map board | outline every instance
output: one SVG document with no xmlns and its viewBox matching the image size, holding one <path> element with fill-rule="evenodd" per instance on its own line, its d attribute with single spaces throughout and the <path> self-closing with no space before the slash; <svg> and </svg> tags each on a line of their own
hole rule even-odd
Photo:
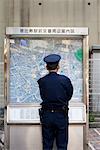
<svg viewBox="0 0 100 150">
<path fill-rule="evenodd" d="M 68 76 L 71 80 L 74 87 L 74 93 L 72 98 L 71 101 L 75 101 L 78 102 L 82 101 L 83 95 L 83 75 L 82 77 L 83 58 L 82 39 L 77 38 L 73 39 L 63 38 L 53 38 L 50 37 L 46 38 L 32 38 L 34 39 L 20 38 L 10 39 L 9 60 L 10 60 L 9 75 L 9 89 L 10 103 L 26 104 L 29 103 L 41 103 L 42 101 L 40 97 L 38 84 L 37 81 L 38 79 L 48 73 L 46 69 L 45 68 L 45 63 L 43 62 L 43 58 L 49 54 L 55 53 L 61 55 L 60 68 L 59 72 L 58 73 Z"/>
</svg>

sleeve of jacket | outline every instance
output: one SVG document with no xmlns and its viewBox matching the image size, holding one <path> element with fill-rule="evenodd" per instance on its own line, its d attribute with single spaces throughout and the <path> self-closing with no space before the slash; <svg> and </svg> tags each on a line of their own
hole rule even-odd
<svg viewBox="0 0 100 150">
<path fill-rule="evenodd" d="M 70 79 L 68 78 L 66 78 L 65 82 L 64 82 L 67 94 L 68 100 L 70 100 L 73 94 L 73 86 Z"/>
<path fill-rule="evenodd" d="M 41 78 L 37 81 L 39 86 L 40 95 L 43 100 L 44 97 L 44 92 L 42 80 Z"/>
</svg>

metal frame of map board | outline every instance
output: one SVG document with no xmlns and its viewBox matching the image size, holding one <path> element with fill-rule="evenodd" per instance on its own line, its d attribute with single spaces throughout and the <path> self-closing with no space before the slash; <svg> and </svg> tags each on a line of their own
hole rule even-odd
<svg viewBox="0 0 100 150">
<path fill-rule="evenodd" d="M 4 43 L 4 62 L 5 80 L 4 84 L 5 86 L 5 106 L 9 106 L 9 110 L 11 106 L 11 109 L 17 107 L 14 104 L 10 104 L 9 101 L 9 50 L 8 52 L 11 38 L 12 39 L 19 38 L 33 38 L 31 39 L 42 37 L 60 37 L 77 38 L 81 38 L 83 41 L 83 82 L 83 103 L 88 109 L 88 28 L 75 28 L 57 27 L 7 27 L 6 30 L 6 37 Z M 26 106 L 22 104 L 18 104 L 17 106 L 18 109 L 22 107 L 25 107 L 26 109 L 31 105 L 26 104 Z M 8 119 L 7 119 L 9 123 L 17 123 L 16 119 L 15 121 L 14 121 L 7 116 Z M 27 118 L 26 121 L 22 119 L 21 121 L 20 119 L 20 123 L 30 123 L 30 121 L 28 122 Z M 32 119 L 33 123 L 36 123 L 37 121 L 36 119 Z M 38 103 L 37 108 L 38 109 L 40 107 Z M 83 121 L 79 121 L 82 123 L 83 123 Z M 76 122 L 77 124 L 77 121 Z"/>
</svg>

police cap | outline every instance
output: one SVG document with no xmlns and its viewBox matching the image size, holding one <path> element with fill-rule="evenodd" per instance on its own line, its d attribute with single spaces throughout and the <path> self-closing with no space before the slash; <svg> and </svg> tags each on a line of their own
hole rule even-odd
<svg viewBox="0 0 100 150">
<path fill-rule="evenodd" d="M 44 62 L 46 62 L 48 64 L 54 64 L 59 62 L 61 58 L 61 56 L 56 54 L 51 54 L 49 55 L 44 58 Z"/>
</svg>

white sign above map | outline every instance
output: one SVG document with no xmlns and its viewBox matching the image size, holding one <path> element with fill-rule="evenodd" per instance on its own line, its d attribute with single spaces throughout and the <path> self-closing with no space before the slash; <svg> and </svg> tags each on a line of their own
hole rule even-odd
<svg viewBox="0 0 100 150">
<path fill-rule="evenodd" d="M 83 28 L 81 27 L 79 28 L 75 27 L 77 28 L 71 27 L 7 27 L 6 30 L 6 35 L 29 35 L 27 34 L 32 35 L 49 35 L 47 34 L 52 35 L 81 35 L 79 36 L 84 35 L 88 35 L 88 29 L 87 27 Z"/>
</svg>

